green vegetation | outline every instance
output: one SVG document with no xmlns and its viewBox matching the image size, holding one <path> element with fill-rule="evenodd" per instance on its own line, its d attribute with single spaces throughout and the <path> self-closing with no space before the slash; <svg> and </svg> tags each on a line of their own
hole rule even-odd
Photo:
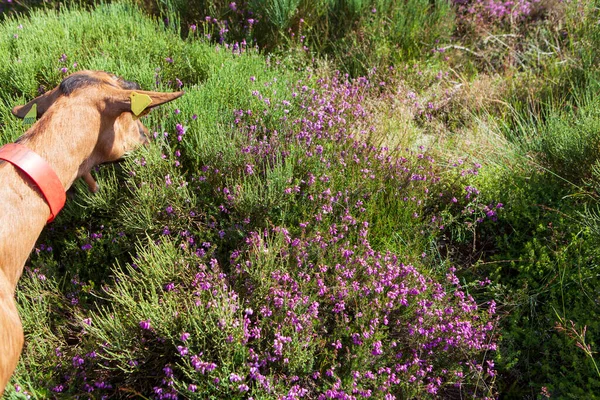
<svg viewBox="0 0 600 400">
<path fill-rule="evenodd" d="M 98 168 L 99 193 L 91 194 L 77 182 L 61 215 L 45 229 L 29 259 L 17 293 L 27 344 L 6 396 L 10 398 L 339 398 L 595 398 L 600 391 L 598 362 L 600 262 L 600 119 L 598 58 L 600 3 L 595 1 L 423 1 L 359 0 L 137 1 L 84 6 L 34 1 L 0 4 L 0 143 L 12 142 L 26 130 L 9 110 L 58 84 L 67 74 L 81 69 L 106 70 L 138 82 L 145 90 L 186 90 L 185 96 L 144 118 L 155 140 L 120 164 Z"/>
</svg>

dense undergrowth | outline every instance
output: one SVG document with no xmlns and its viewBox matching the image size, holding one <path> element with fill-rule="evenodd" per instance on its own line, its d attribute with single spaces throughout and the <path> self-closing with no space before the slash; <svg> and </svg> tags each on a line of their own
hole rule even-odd
<svg viewBox="0 0 600 400">
<path fill-rule="evenodd" d="M 83 69 L 107 70 L 140 83 L 144 89 L 186 90 L 184 97 L 144 118 L 155 140 L 122 163 L 95 170 L 102 190 L 93 196 L 78 182 L 61 214 L 41 235 L 16 291 L 27 344 L 6 396 L 10 398 L 495 398 L 595 398 L 600 382 L 595 353 L 598 335 L 600 143 L 597 91 L 598 3 L 592 2 L 527 1 L 292 1 L 171 1 L 66 7 L 57 2 L 2 2 L 4 20 L 0 26 L 0 142 L 10 142 L 26 130 L 9 109 L 56 85 L 71 72 Z"/>
</svg>

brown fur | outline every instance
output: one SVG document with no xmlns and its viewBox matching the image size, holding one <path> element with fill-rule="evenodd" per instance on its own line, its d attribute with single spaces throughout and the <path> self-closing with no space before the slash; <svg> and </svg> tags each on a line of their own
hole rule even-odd
<svg viewBox="0 0 600 400">
<path fill-rule="evenodd" d="M 64 79 L 61 85 L 23 106 L 16 106 L 12 113 L 22 119 L 36 102 L 39 119 L 18 141 L 44 158 L 55 171 L 66 191 L 77 178 L 83 177 L 92 192 L 99 188 L 90 173 L 91 169 L 99 164 L 117 160 L 147 141 L 147 130 L 131 112 L 130 93 L 139 86 L 110 74 L 98 71 L 80 71 Z M 9 163 L 0 161 L 0 397 L 17 364 L 24 341 L 23 331 L 15 302 L 15 290 L 25 263 L 50 214 L 49 207 L 35 185 L 19 170 Z M 148 107 L 155 107 L 180 97 L 184 92 L 164 93 L 135 90 L 152 97 L 152 104 Z"/>
</svg>

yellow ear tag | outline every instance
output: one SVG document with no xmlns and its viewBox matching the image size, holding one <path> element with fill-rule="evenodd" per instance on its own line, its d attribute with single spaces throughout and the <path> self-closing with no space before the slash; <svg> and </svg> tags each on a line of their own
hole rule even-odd
<svg viewBox="0 0 600 400">
<path fill-rule="evenodd" d="M 144 94 L 140 94 L 135 92 L 130 93 L 131 105 L 131 109 L 135 116 L 139 116 L 146 108 L 148 106 L 152 103 L 152 99 L 148 95 Z"/>
<path fill-rule="evenodd" d="M 31 108 L 30 110 L 25 116 L 23 120 L 23 124 L 30 125 L 34 123 L 37 117 L 37 105 L 38 104 L 34 103 Z"/>
</svg>

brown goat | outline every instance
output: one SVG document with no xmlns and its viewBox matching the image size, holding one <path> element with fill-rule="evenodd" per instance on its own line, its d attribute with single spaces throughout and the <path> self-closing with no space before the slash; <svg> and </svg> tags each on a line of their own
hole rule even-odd
<svg viewBox="0 0 600 400">
<path fill-rule="evenodd" d="M 77 178 L 83 177 L 92 192 L 99 188 L 90 173 L 91 169 L 100 164 L 118 160 L 141 145 L 148 143 L 147 129 L 132 111 L 132 96 L 140 95 L 150 103 L 146 109 L 158 106 L 182 96 L 184 92 L 168 93 L 141 91 L 136 83 L 126 81 L 109 73 L 97 71 L 80 71 L 65 78 L 59 86 L 24 105 L 15 107 L 11 112 L 22 119 L 36 104 L 38 121 L 11 147 L 29 150 L 38 155 L 57 183 L 53 185 L 64 198 L 64 193 Z M 15 302 L 15 290 L 26 261 L 47 221 L 51 220 L 57 210 L 51 210 L 51 203 L 41 181 L 37 185 L 23 169 L 8 161 L 0 161 L 0 398 L 18 362 L 24 341 L 23 330 Z"/>
</svg>

